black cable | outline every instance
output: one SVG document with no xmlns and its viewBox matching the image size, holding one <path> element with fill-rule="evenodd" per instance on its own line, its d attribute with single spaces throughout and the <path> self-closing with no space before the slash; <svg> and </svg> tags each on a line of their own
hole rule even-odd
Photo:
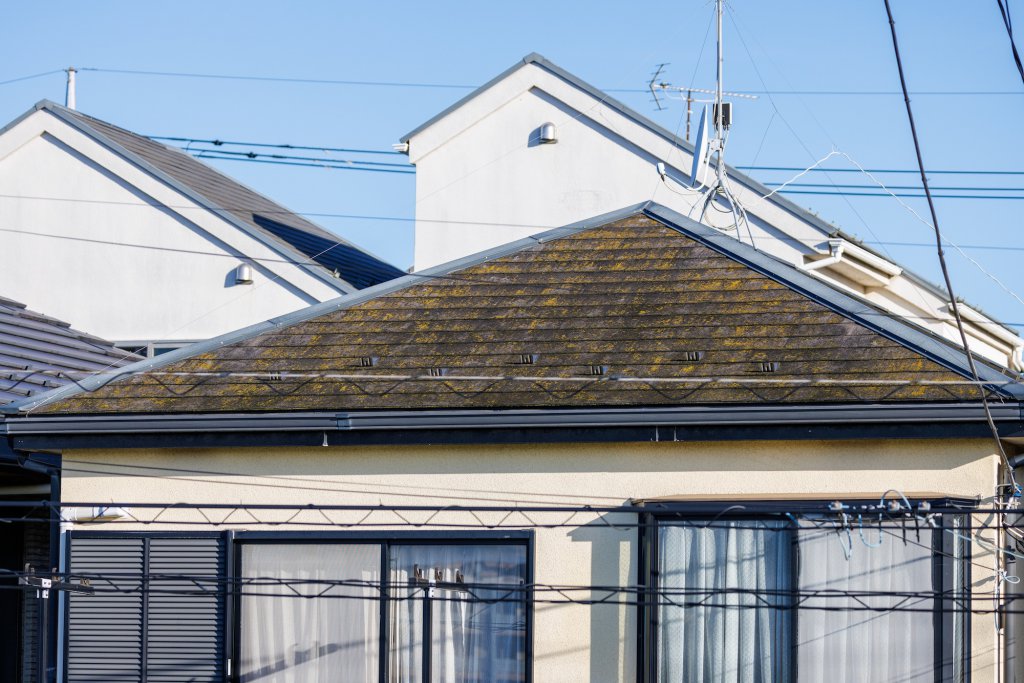
<svg viewBox="0 0 1024 683">
<path fill-rule="evenodd" d="M 149 139 L 178 142 L 208 144 L 216 146 L 245 146 L 261 148 L 270 148 L 330 152 L 404 156 L 400 152 L 389 150 L 377 150 L 353 148 L 344 148 L 309 146 L 288 144 L 280 144 L 232 141 L 217 139 L 201 139 L 181 137 L 146 135 Z"/>
<path fill-rule="evenodd" d="M 337 164 L 348 164 L 364 166 L 400 168 L 414 170 L 414 165 L 407 163 L 393 163 L 377 161 L 371 161 L 348 159 L 341 159 L 330 157 L 307 156 L 269 153 L 259 153 L 251 151 L 239 151 L 215 149 L 193 148 L 179 148 L 190 154 L 209 153 L 234 157 L 242 157 L 251 159 L 262 158 L 292 160 L 313 161 Z"/>
<path fill-rule="evenodd" d="M 930 213 L 935 235 L 938 259 L 944 282 L 950 298 L 950 307 L 955 319 L 972 378 L 976 382 L 980 381 L 973 354 L 970 349 L 950 275 L 945 261 L 939 222 L 928 182 L 902 63 L 894 20 L 889 0 L 883 0 L 888 17 L 896 62 L 922 184 Z M 1009 477 L 1016 490 L 1017 486 L 1012 467 L 1004 449 L 988 403 L 987 391 L 979 385 L 981 402 L 989 428 L 1003 462 L 1007 468 Z"/>
<path fill-rule="evenodd" d="M 255 158 L 246 156 L 240 157 L 226 156 L 220 151 L 213 152 L 191 153 L 194 157 L 202 159 L 213 159 L 292 166 L 333 169 L 338 170 L 351 170 L 411 175 L 415 174 L 415 170 L 406 170 L 360 166 L 339 165 L 333 160 L 327 160 L 323 163 L 316 163 Z"/>
<path fill-rule="evenodd" d="M 1004 0 L 996 0 L 1009 38 L 1012 54 L 1017 68 L 1023 82 L 1024 80 L 1024 67 L 1014 39 L 1012 28 L 1012 22 L 1008 7 L 1004 4 Z"/>
</svg>

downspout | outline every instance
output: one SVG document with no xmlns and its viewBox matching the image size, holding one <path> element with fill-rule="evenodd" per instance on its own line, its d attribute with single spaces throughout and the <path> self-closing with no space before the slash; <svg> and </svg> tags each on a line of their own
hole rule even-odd
<svg viewBox="0 0 1024 683">
<path fill-rule="evenodd" d="M 1005 597 L 1003 659 L 1004 681 L 1013 681 L 1024 680 L 1024 612 L 1024 581 L 1002 581 Z M 1007 575 L 1024 579 L 1024 561 L 1006 553 L 1001 553 L 1005 559 L 1004 569 Z M 1010 457 L 1010 465 L 1018 482 L 1024 474 L 1024 453 Z M 1020 529 L 1024 528 L 1024 513 L 1012 514 L 1007 513 L 1003 520 L 1004 525 L 1014 526 Z M 1016 553 L 1017 547 L 1009 533 L 1001 529 L 1005 547 Z"/>
<path fill-rule="evenodd" d="M 828 241 L 830 256 L 826 258 L 814 261 L 810 263 L 803 265 L 802 269 L 806 271 L 811 271 L 816 270 L 830 266 L 840 262 L 842 258 L 845 247 L 845 240 L 836 240 L 830 239 Z"/>
</svg>

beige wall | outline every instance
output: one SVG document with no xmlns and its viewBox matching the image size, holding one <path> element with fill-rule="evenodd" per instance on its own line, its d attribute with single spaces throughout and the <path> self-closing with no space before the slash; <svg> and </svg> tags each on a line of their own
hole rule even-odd
<svg viewBox="0 0 1024 683">
<path fill-rule="evenodd" d="M 65 454 L 62 496 L 67 502 L 185 502 L 323 504 L 573 504 L 617 505 L 632 499 L 684 494 L 745 496 L 818 494 L 830 498 L 856 493 L 880 493 L 886 489 L 989 497 L 996 483 L 997 459 L 988 440 L 893 440 L 887 441 L 678 443 L 389 447 L 78 451 Z M 535 620 L 535 680 L 539 683 L 574 680 L 635 681 L 636 619 L 633 607 L 563 605 L 538 605 Z M 573 527 L 536 530 L 535 580 L 540 583 L 581 585 L 636 584 L 637 530 L 612 528 L 592 514 L 572 517 Z M 972 619 L 973 674 L 976 681 L 995 681 L 995 634 L 991 617 L 977 616 Z M 971 577 L 977 590 L 992 590 L 992 575 L 978 566 L 992 561 L 976 547 Z M 309 512 L 292 521 L 308 522 L 302 529 L 330 528 L 321 514 Z M 464 513 L 447 512 L 433 518 L 435 522 L 475 525 Z M 234 513 L 229 528 L 265 529 L 243 513 Z M 568 514 L 530 514 L 536 523 L 563 523 Z M 393 514 L 379 512 L 366 522 L 403 526 Z M 336 524 L 357 522 L 365 513 L 329 513 Z M 260 521 L 283 521 L 294 513 L 257 511 Z M 202 519 L 187 510 L 164 513 L 160 520 Z M 497 524 L 505 514 L 480 514 L 486 523 Z M 406 513 L 410 521 L 424 521 L 430 513 Z M 136 508 L 131 513 L 143 519 L 157 513 Z M 136 525 L 96 525 L 88 528 L 132 528 Z M 507 518 L 504 524 L 527 523 L 519 516 Z M 170 530 L 173 523 L 139 528 Z M 228 512 L 206 512 L 216 521 Z"/>
</svg>

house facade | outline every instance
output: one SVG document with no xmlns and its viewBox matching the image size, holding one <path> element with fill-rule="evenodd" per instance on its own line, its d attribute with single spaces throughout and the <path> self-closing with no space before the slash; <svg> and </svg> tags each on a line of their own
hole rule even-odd
<svg viewBox="0 0 1024 683">
<path fill-rule="evenodd" d="M 532 54 L 401 138 L 410 162 L 416 166 L 415 269 L 423 269 L 537 233 L 642 202 L 654 201 L 690 217 L 699 218 L 700 191 L 691 187 L 694 145 L 538 54 Z M 946 292 L 742 172 L 727 168 L 731 190 L 745 210 L 748 223 L 736 227 L 722 205 L 701 220 L 842 290 L 959 344 L 960 339 Z M 1016 333 L 982 312 L 965 305 L 960 307 L 972 350 L 1012 371 L 1022 370 L 1022 341 Z"/>
<path fill-rule="evenodd" d="M 399 270 L 177 149 L 45 100 L 0 130 L 0 250 L 19 257 L 7 259 L 0 273 L 0 292 L 135 352 L 151 356 L 343 295 L 403 274 Z M 46 277 L 40 277 L 40 264 L 46 264 Z"/>
<path fill-rule="evenodd" d="M 1001 504 L 1023 434 L 1021 385 L 980 358 L 977 384 L 957 347 L 802 271 L 660 205 L 644 204 L 503 246 L 135 365 L 11 405 L 0 425 L 13 452 L 61 457 L 62 577 L 89 579 L 97 593 L 63 598 L 57 680 L 274 681 L 452 681 L 820 681 L 844 673 L 854 680 L 1004 681 L 1009 622 Z M 984 391 L 1000 441 L 992 440 L 978 392 Z"/>
</svg>

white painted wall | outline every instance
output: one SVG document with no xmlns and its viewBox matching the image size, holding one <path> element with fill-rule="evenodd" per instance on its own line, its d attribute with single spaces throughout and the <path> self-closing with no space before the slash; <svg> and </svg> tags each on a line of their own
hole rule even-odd
<svg viewBox="0 0 1024 683">
<path fill-rule="evenodd" d="M 416 167 L 415 270 L 419 270 L 537 233 L 652 200 L 687 216 L 698 194 L 688 187 L 692 156 L 646 126 L 532 61 L 409 138 L 409 159 Z M 788 263 L 802 267 L 806 256 L 827 252 L 827 234 L 751 188 L 733 182 L 732 188 L 750 216 L 750 235 L 743 231 L 739 238 Z M 865 287 L 819 270 L 816 275 L 878 306 L 957 342 L 959 337 L 943 297 L 900 274 L 883 287 Z M 974 350 L 1002 365 L 1020 367 L 1020 341 L 1001 340 L 980 330 L 971 343 Z M 547 121 L 557 125 L 558 141 L 554 144 L 536 144 L 537 129 Z M 665 162 L 670 180 L 663 183 L 655 168 L 658 161 Z M 706 223 L 723 228 L 731 222 L 716 217 Z"/>
<path fill-rule="evenodd" d="M 75 328 L 117 342 L 164 340 L 200 340 L 241 328 L 339 295 L 338 291 L 294 265 L 281 262 L 281 255 L 45 111 L 36 111 L 0 137 L 0 295 L 22 302 L 34 310 L 69 322 Z M 234 285 L 233 270 L 247 258 L 256 259 L 254 285 Z"/>
</svg>

